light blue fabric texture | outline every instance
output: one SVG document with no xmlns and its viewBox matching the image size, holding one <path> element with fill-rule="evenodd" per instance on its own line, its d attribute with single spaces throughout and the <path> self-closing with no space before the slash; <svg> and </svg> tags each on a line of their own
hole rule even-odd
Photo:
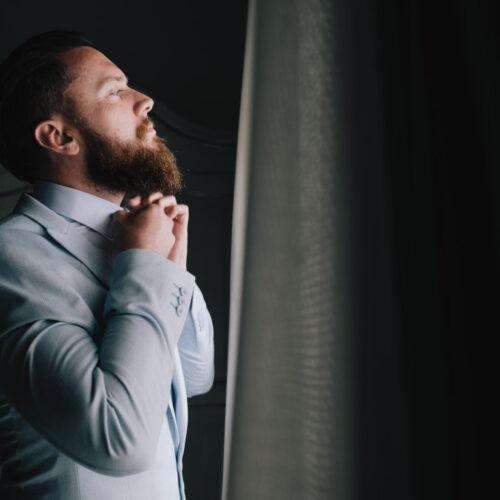
<svg viewBox="0 0 500 500">
<path fill-rule="evenodd" d="M 37 183 L 33 195 L 23 194 L 13 214 L 0 224 L 0 499 L 101 500 L 183 500 L 182 459 L 187 428 L 187 397 L 208 391 L 213 383 L 213 327 L 204 299 L 191 274 L 165 258 L 146 250 L 134 249 L 114 254 L 112 216 L 121 207 L 84 192 L 50 183 Z"/>
</svg>

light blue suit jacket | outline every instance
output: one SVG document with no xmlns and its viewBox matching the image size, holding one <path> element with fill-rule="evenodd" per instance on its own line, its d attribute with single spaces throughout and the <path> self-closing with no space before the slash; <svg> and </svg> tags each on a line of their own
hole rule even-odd
<svg viewBox="0 0 500 500">
<path fill-rule="evenodd" d="M 160 500 L 183 499 L 182 458 L 187 426 L 187 396 L 208 391 L 213 381 L 212 325 L 205 303 L 192 275 L 166 259 L 145 250 L 128 250 L 118 254 L 113 266 L 102 247 L 93 244 L 71 223 L 29 195 L 23 195 L 14 213 L 0 225 L 0 499 Z"/>
</svg>

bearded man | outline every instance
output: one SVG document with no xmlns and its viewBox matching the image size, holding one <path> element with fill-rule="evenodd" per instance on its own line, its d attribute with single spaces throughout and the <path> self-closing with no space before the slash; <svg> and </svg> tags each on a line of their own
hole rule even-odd
<svg viewBox="0 0 500 500">
<path fill-rule="evenodd" d="M 212 322 L 194 276 L 186 270 L 188 225 L 188 206 L 177 204 L 174 196 L 182 186 L 182 178 L 172 154 L 157 135 L 149 116 L 154 101 L 127 85 L 125 74 L 81 35 L 73 32 L 57 31 L 40 35 L 23 43 L 0 66 L 0 162 L 19 178 L 35 183 L 33 194 L 23 194 L 13 213 L 0 224 L 0 489 L 1 499 L 100 500 L 184 500 L 182 461 L 187 423 L 187 397 L 208 391 L 214 379 Z M 120 208 L 126 193 L 137 194 L 129 200 L 130 210 Z"/>
</svg>

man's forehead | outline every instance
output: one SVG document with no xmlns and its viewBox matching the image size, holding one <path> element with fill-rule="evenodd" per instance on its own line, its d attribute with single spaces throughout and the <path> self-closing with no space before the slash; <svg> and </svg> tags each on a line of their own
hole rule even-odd
<svg viewBox="0 0 500 500">
<path fill-rule="evenodd" d="M 107 79 L 127 79 L 122 71 L 101 52 L 91 47 L 78 47 L 65 52 L 62 56 L 67 65 L 68 71 L 74 83 L 78 80 L 82 83 L 87 83 L 98 87 Z"/>
</svg>

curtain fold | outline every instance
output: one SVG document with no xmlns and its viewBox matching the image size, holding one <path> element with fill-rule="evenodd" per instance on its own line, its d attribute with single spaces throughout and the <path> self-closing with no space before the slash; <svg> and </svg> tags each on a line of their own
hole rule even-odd
<svg viewBox="0 0 500 500">
<path fill-rule="evenodd" d="M 427 7 L 416 1 L 398 2 L 310 0 L 250 0 L 238 151 L 233 232 L 229 363 L 223 500 L 449 499 L 478 497 L 481 486 L 476 466 L 478 426 L 475 417 L 484 402 L 473 390 L 483 384 L 478 344 L 470 341 L 472 332 L 485 338 L 488 322 L 496 324 L 494 308 L 498 301 L 499 262 L 496 206 L 495 165 L 499 122 L 487 104 L 498 110 L 498 96 L 487 95 L 498 81 L 492 69 L 499 47 L 488 10 L 460 3 Z"/>
<path fill-rule="evenodd" d="M 250 2 L 238 152 L 233 243 L 232 288 L 228 406 L 226 417 L 225 499 L 324 499 L 353 497 L 356 490 L 357 419 L 363 418 L 356 406 L 358 330 L 365 326 L 354 301 L 359 291 L 352 275 L 357 252 L 355 244 L 356 209 L 352 185 L 359 180 L 351 166 L 367 161 L 364 167 L 376 170 L 363 181 L 374 190 L 372 207 L 374 246 L 385 246 L 384 211 L 377 206 L 380 188 L 376 173 L 380 162 L 380 152 L 367 123 L 361 123 L 361 132 L 352 129 L 360 124 L 346 115 L 355 95 L 336 85 L 337 73 L 353 64 L 343 59 L 342 39 L 334 31 L 335 23 L 332 3 L 324 0 Z M 389 299 L 384 279 L 379 300 L 387 308 Z M 369 142 L 359 151 L 355 142 L 366 137 Z M 367 54 L 362 54 L 368 64 L 367 73 L 373 70 Z M 382 235 L 377 235 L 377 225 L 382 227 Z M 353 132 L 357 141 L 347 140 Z"/>
</svg>

